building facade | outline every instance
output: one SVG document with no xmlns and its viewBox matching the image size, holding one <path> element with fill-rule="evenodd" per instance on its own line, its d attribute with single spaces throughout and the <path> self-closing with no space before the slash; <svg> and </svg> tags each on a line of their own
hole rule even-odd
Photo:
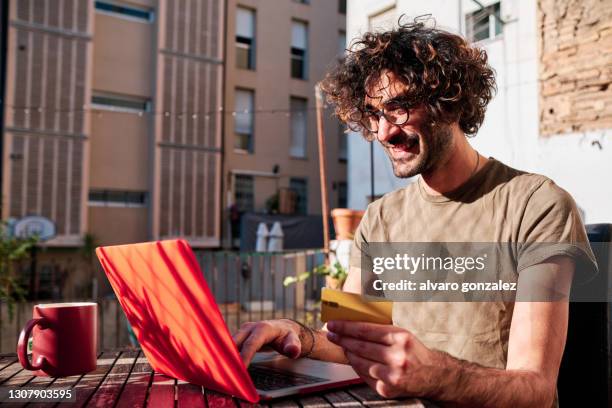
<svg viewBox="0 0 612 408">
<path fill-rule="evenodd" d="M 45 243 L 48 248 L 73 248 L 82 245 L 85 234 L 91 234 L 99 245 L 108 245 L 184 236 L 196 248 L 219 248 L 230 232 L 231 208 L 246 211 L 267 211 L 280 189 L 291 189 L 297 196 L 294 213 L 320 214 L 320 202 L 314 88 L 332 62 L 343 52 L 345 41 L 345 1 L 185 0 L 47 0 L 13 0 L 8 3 L 8 40 L 2 164 L 2 219 L 15 220 L 34 215 L 46 217 L 55 223 L 56 237 Z M 346 206 L 346 136 L 327 108 L 325 112 L 330 200 L 330 207 Z"/>
<path fill-rule="evenodd" d="M 268 210 L 280 189 L 292 189 L 296 194 L 295 212 L 299 214 L 321 214 L 321 208 L 315 102 L 315 85 L 345 49 L 345 2 L 336 0 L 314 0 L 306 1 L 228 0 L 225 96 L 226 101 L 224 182 L 227 187 L 224 207 L 239 212 Z M 326 139 L 329 202 L 330 208 L 346 205 L 346 134 L 331 114 L 330 108 L 324 110 L 324 127 Z"/>
<path fill-rule="evenodd" d="M 6 64 L 2 167 L 2 220 L 14 221 L 29 216 L 44 216 L 54 222 L 56 234 L 38 255 L 38 272 L 42 282 L 47 274 L 51 282 L 70 280 L 65 286 L 72 288 L 66 295 L 79 295 L 78 285 L 91 286 L 75 273 L 89 268 L 77 265 L 83 259 L 73 251 L 84 244 L 88 233 L 99 246 L 184 236 L 195 247 L 219 247 L 221 240 L 221 202 L 222 126 L 225 8 L 223 3 L 215 0 L 132 0 L 128 2 L 71 0 L 26 1 L 12 0 L 8 7 L 8 34 Z"/>
<path fill-rule="evenodd" d="M 490 63 L 496 72 L 498 91 L 488 108 L 483 126 L 470 141 L 481 153 L 494 157 L 513 167 L 546 175 L 573 195 L 587 223 L 611 222 L 612 185 L 605 178 L 612 170 L 612 91 L 609 86 L 612 81 L 612 31 L 610 27 L 612 8 L 610 2 L 586 1 L 546 1 L 490 0 L 477 2 L 472 0 L 440 0 L 418 3 L 405 0 L 352 1 L 348 4 L 347 35 L 350 39 L 369 29 L 396 23 L 402 14 L 405 20 L 428 14 L 435 18 L 437 26 L 463 35 L 486 50 Z M 368 204 L 370 175 L 369 166 L 369 146 L 357 135 L 349 138 L 349 207 L 363 208 Z M 396 179 L 382 150 L 376 145 L 374 180 L 376 195 L 380 195 L 412 181 Z"/>
</svg>

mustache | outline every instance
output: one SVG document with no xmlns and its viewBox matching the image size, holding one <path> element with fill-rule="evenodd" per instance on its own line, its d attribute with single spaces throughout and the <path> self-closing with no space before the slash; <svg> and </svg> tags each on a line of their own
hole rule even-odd
<svg viewBox="0 0 612 408">
<path fill-rule="evenodd" d="M 398 145 L 402 145 L 413 144 L 418 142 L 419 138 L 418 134 L 414 133 L 402 133 L 395 135 L 383 143 L 383 147 L 393 147 Z"/>
</svg>

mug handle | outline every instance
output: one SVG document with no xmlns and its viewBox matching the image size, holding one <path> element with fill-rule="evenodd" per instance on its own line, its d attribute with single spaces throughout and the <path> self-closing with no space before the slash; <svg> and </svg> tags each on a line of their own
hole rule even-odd
<svg viewBox="0 0 612 408">
<path fill-rule="evenodd" d="M 42 369 L 46 362 L 46 358 L 42 355 L 38 357 L 36 362 L 33 365 L 29 360 L 27 354 L 27 346 L 29 338 L 34 327 L 38 324 L 42 326 L 47 322 L 44 318 L 33 318 L 26 323 L 20 334 L 18 342 L 17 349 L 18 358 L 23 368 L 27 370 L 34 371 Z"/>
</svg>

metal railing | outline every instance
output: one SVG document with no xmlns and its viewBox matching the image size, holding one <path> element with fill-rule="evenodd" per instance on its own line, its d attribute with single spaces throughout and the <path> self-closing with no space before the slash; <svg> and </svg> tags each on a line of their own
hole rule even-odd
<svg viewBox="0 0 612 408">
<path fill-rule="evenodd" d="M 220 310 L 230 331 L 235 332 L 244 322 L 289 317 L 316 327 L 320 326 L 318 299 L 320 299 L 320 288 L 325 285 L 322 277 L 314 275 L 303 281 L 286 286 L 282 283 L 287 277 L 296 276 L 311 270 L 323 262 L 324 256 L 321 249 L 271 253 L 261 253 L 196 251 L 195 254 L 208 285 L 214 295 Z M 102 350 L 130 346 L 130 338 L 127 321 L 115 297 L 96 299 L 99 306 L 98 327 L 98 348 Z M 9 317 L 8 306 L 0 301 L 0 353 L 14 352 L 20 330 L 31 317 L 33 305 L 46 302 L 42 300 L 35 302 L 20 302 L 15 305 L 12 318 Z M 76 299 L 66 299 L 63 301 L 71 301 Z"/>
</svg>

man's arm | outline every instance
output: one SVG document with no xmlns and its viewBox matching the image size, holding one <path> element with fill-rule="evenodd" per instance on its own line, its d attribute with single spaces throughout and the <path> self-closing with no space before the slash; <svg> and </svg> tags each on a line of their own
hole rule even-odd
<svg viewBox="0 0 612 408">
<path fill-rule="evenodd" d="M 384 397 L 413 396 L 448 402 L 456 406 L 479 407 L 546 407 L 551 405 L 554 399 L 559 366 L 563 352 L 567 329 L 568 301 L 553 302 L 520 302 L 515 304 L 509 342 L 508 359 L 506 369 L 494 369 L 457 359 L 445 353 L 428 348 L 409 332 L 397 327 L 364 323 L 329 322 L 329 339 L 344 348 L 349 362 L 368 384 Z M 569 294 L 575 264 L 569 257 L 553 257 L 542 263 L 524 270 L 519 277 L 519 291 L 521 287 L 521 280 L 533 283 L 531 277 L 538 276 L 541 283 L 547 281 L 553 291 Z"/>
</svg>

